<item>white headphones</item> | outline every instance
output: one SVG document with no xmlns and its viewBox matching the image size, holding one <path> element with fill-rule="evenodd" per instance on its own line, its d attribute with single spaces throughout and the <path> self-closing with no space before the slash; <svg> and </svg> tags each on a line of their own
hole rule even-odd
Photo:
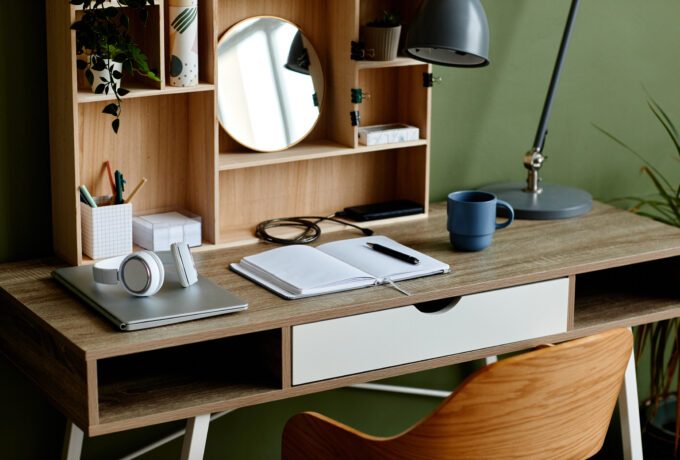
<svg viewBox="0 0 680 460">
<path fill-rule="evenodd" d="M 94 281 L 98 283 L 115 285 L 120 281 L 124 289 L 132 295 L 141 297 L 155 295 L 163 285 L 165 272 L 163 261 L 158 255 L 151 251 L 143 250 L 127 255 L 104 260 L 93 265 L 93 273 Z M 198 277 L 188 243 L 180 242 L 171 244 L 171 252 L 177 272 L 181 286 L 185 288 L 197 282 Z"/>
</svg>

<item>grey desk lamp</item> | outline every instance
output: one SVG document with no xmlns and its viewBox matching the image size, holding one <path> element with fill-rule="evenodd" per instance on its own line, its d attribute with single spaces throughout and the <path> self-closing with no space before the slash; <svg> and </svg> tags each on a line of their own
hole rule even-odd
<svg viewBox="0 0 680 460">
<path fill-rule="evenodd" d="M 406 53 L 415 59 L 436 64 L 461 67 L 480 67 L 488 64 L 488 53 L 489 31 L 485 13 L 479 0 L 424 0 L 417 11 L 408 33 L 406 41 Z M 592 206 L 592 197 L 587 192 L 570 187 L 553 184 L 539 184 L 538 172 L 546 157 L 542 154 L 550 113 L 580 0 L 573 0 L 533 146 L 524 159 L 524 165 L 529 171 L 527 183 L 510 183 L 494 184 L 483 188 L 513 205 L 517 218 L 534 219 L 557 219 L 573 217 L 588 212 Z"/>
</svg>

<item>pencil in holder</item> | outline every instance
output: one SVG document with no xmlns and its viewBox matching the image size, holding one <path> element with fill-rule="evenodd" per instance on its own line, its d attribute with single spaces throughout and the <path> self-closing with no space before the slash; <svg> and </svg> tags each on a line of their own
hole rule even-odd
<svg viewBox="0 0 680 460">
<path fill-rule="evenodd" d="M 132 203 L 113 205 L 107 205 L 111 202 L 112 196 L 101 196 L 93 198 L 98 208 L 93 208 L 80 201 L 82 246 L 83 253 L 93 259 L 99 259 L 132 253 Z"/>
</svg>

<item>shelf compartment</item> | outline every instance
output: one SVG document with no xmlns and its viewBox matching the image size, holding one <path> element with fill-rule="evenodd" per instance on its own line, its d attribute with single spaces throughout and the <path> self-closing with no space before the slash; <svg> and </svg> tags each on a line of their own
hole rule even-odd
<svg viewBox="0 0 680 460">
<path fill-rule="evenodd" d="M 383 67 L 367 68 L 359 73 L 359 87 L 366 93 L 370 93 L 370 98 L 364 99 L 363 103 L 356 105 L 360 113 L 361 126 L 366 126 L 393 123 L 404 123 L 409 125 L 416 126 L 420 129 L 420 138 L 429 139 L 429 119 L 430 101 L 429 94 L 430 88 L 423 87 L 423 73 L 429 69 L 429 65 L 420 63 L 423 65 L 399 67 Z"/>
<path fill-rule="evenodd" d="M 205 84 L 214 84 L 215 80 L 215 73 L 214 68 L 216 39 L 215 32 L 215 23 L 214 18 L 216 14 L 213 9 L 213 0 L 198 0 L 198 46 L 199 86 Z M 169 14 L 169 2 L 165 1 L 164 12 L 165 21 L 161 24 L 164 43 L 163 51 L 165 76 L 164 87 L 167 90 L 180 90 L 189 88 L 175 87 L 169 85 L 170 65 L 170 46 L 168 22 Z"/>
<path fill-rule="evenodd" d="M 211 242 L 215 241 L 215 218 L 216 157 L 214 150 L 214 94 L 210 92 L 194 92 L 168 95 L 154 98 L 135 98 L 126 101 L 118 135 L 111 128 L 111 115 L 100 113 L 107 102 L 96 102 L 78 105 L 79 133 L 77 141 L 78 184 L 85 184 L 93 195 L 107 195 L 112 193 L 104 162 L 110 161 L 113 169 L 122 171 L 126 180 L 126 194 L 130 193 L 144 176 L 149 180 L 132 201 L 133 213 L 142 214 L 160 209 L 179 207 L 201 216 L 203 239 Z"/>
<path fill-rule="evenodd" d="M 656 321 L 673 316 L 680 316 L 680 293 L 677 288 L 677 281 L 680 277 L 680 257 L 671 258 L 583 274 L 576 276 L 576 284 L 574 322 L 574 329 L 588 329 L 594 332 L 632 324 L 636 325 Z"/>
<path fill-rule="evenodd" d="M 257 223 L 272 218 L 309 215 L 326 216 L 350 206 L 401 199 L 407 199 L 427 206 L 427 169 L 428 149 L 426 144 L 415 147 L 366 152 L 361 155 L 330 156 L 318 159 L 267 165 L 255 168 L 244 168 L 221 171 L 219 180 L 220 206 L 220 244 L 236 241 L 240 238 L 252 239 L 253 231 Z"/>
<path fill-rule="evenodd" d="M 99 423 L 103 425 L 140 417 L 157 416 L 165 414 L 166 418 L 186 418 L 181 415 L 183 410 L 229 402 L 233 405 L 246 398 L 256 397 L 282 388 L 282 335 L 280 329 L 266 331 L 121 356 L 97 360 Z"/>
<path fill-rule="evenodd" d="M 300 0 L 292 2 L 274 2 L 267 0 L 251 0 L 237 4 L 227 0 L 218 0 L 217 31 L 218 40 L 230 27 L 247 18 L 263 15 L 283 18 L 298 26 L 313 45 L 324 71 L 325 88 L 321 111 L 318 121 L 305 140 L 314 142 L 326 140 L 352 145 L 354 135 L 350 120 L 351 102 L 349 96 L 351 87 L 355 87 L 354 65 L 339 65 L 334 61 L 340 59 L 335 55 L 341 46 L 349 62 L 350 41 L 357 38 L 343 37 L 342 42 L 334 43 L 338 38 L 339 30 L 349 30 L 342 19 L 352 17 L 353 5 L 343 0 L 322 1 L 314 0 Z M 225 130 L 219 129 L 219 152 L 251 151 L 234 140 Z"/>
<path fill-rule="evenodd" d="M 146 7 L 149 16 L 145 26 L 135 13 L 128 14 L 130 21 L 130 33 L 134 41 L 146 56 L 150 68 L 155 69 L 160 80 L 159 82 L 137 75 L 130 75 L 125 72 L 121 83 L 122 88 L 139 90 L 144 91 L 148 90 L 161 89 L 164 76 L 164 63 L 162 50 L 163 18 L 163 3 L 156 0 L 156 5 Z M 100 100 L 109 100 L 114 99 L 113 95 L 98 95 L 92 92 L 90 84 L 86 80 L 84 71 L 77 71 L 77 95 L 79 102 L 86 94 L 104 98 Z M 82 9 L 76 9 L 76 20 L 83 15 Z M 82 58 L 74 55 L 75 59 Z"/>
<path fill-rule="evenodd" d="M 130 93 L 121 98 L 124 105 L 126 100 L 135 98 L 150 97 L 184 93 L 199 92 L 214 91 L 215 87 L 209 83 L 201 82 L 198 86 L 190 87 L 176 87 L 166 86 L 164 89 L 152 88 L 136 81 L 131 81 L 124 88 L 129 90 Z M 114 94 L 96 94 L 89 90 L 82 89 L 78 91 L 78 103 L 86 103 L 115 100 Z"/>
<path fill-rule="evenodd" d="M 347 147 L 334 142 L 325 140 L 317 141 L 306 141 L 284 151 L 267 153 L 251 153 L 247 152 L 229 153 L 221 153 L 219 159 L 219 171 L 263 166 L 340 156 L 362 154 L 375 151 L 414 147 L 427 145 L 428 140 L 420 139 L 421 140 L 371 146 L 360 146 L 356 148 Z"/>
</svg>

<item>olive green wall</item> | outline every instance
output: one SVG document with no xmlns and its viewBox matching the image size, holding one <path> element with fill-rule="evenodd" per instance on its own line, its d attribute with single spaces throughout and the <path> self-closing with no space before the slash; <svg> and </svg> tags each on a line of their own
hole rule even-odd
<svg viewBox="0 0 680 460">
<path fill-rule="evenodd" d="M 546 149 L 548 157 L 542 176 L 546 180 L 585 188 L 601 200 L 651 191 L 648 181 L 637 172 L 641 163 L 597 132 L 590 123 L 599 124 L 647 154 L 678 183 L 678 164 L 672 159 L 671 146 L 646 107 L 643 85 L 664 107 L 671 117 L 680 120 L 678 80 L 680 73 L 680 34 L 677 26 L 680 4 L 677 0 L 585 0 L 582 5 L 551 120 Z M 441 200 L 451 191 L 498 181 L 524 180 L 522 157 L 532 142 L 570 1 L 566 0 L 483 0 L 491 26 L 491 66 L 481 69 L 434 68 L 445 81 L 434 88 L 432 143 L 431 199 Z M 0 262 L 48 254 L 51 247 L 46 85 L 43 0 L 28 0 L 5 5 L 0 16 L 0 59 L 4 65 L 0 77 Z M 434 408 L 436 400 L 346 389 L 239 410 L 212 424 L 205 458 L 276 458 L 281 430 L 287 417 L 302 410 L 317 410 L 375 434 L 395 434 Z M 5 359 L 0 357 L 0 403 L 4 416 L 0 420 L 0 441 L 5 458 L 57 458 L 65 421 Z M 97 459 L 117 458 L 182 426 L 181 422 L 86 440 L 84 458 Z M 448 389 L 479 364 L 470 364 L 402 377 L 399 383 Z M 178 457 L 180 441 L 175 441 L 144 458 Z M 604 455 L 617 457 L 615 432 Z"/>
</svg>

